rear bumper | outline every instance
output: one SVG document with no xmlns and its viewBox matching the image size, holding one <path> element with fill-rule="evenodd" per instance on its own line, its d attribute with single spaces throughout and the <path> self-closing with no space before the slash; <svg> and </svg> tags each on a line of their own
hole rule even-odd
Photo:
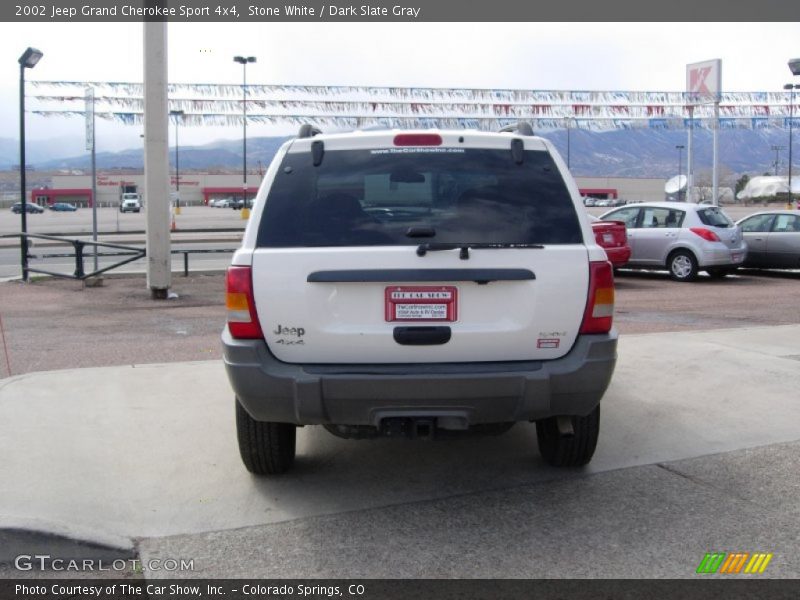
<svg viewBox="0 0 800 600">
<path fill-rule="evenodd" d="M 746 259 L 747 253 L 747 246 L 743 245 L 735 249 L 724 247 L 721 243 L 719 248 L 705 248 L 698 256 L 698 260 L 700 268 L 707 266 L 729 267 L 742 265 Z"/>
<path fill-rule="evenodd" d="M 280 362 L 269 351 L 263 340 L 235 340 L 226 329 L 223 333 L 224 363 L 231 384 L 243 407 L 255 420 L 304 424 L 366 425 L 379 426 L 382 419 L 394 417 L 431 417 L 445 422 L 466 425 L 534 420 L 556 415 L 586 415 L 596 407 L 608 387 L 616 362 L 617 333 L 579 336 L 572 350 L 560 359 L 548 361 L 386 365 L 305 365 Z"/>
</svg>

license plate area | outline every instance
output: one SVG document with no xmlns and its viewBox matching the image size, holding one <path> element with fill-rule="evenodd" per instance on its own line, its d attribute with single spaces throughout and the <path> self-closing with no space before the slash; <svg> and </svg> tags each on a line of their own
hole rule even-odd
<svg viewBox="0 0 800 600">
<path fill-rule="evenodd" d="M 458 289 L 453 286 L 390 286 L 385 289 L 385 317 L 387 322 L 417 322 L 421 321 L 450 322 L 457 321 L 457 303 Z"/>
</svg>

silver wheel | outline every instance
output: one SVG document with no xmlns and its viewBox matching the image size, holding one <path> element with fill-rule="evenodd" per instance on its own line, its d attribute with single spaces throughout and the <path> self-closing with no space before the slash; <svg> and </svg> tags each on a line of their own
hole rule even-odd
<svg viewBox="0 0 800 600">
<path fill-rule="evenodd" d="M 678 281 L 691 281 L 696 277 L 698 268 L 695 260 L 692 254 L 687 251 L 678 251 L 671 256 L 669 263 L 670 274 L 672 278 Z"/>
</svg>

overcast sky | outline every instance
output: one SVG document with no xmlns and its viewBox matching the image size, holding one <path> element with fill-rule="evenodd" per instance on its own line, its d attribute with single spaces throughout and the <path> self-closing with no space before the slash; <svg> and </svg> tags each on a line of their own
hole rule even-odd
<svg viewBox="0 0 800 600">
<path fill-rule="evenodd" d="M 234 54 L 255 55 L 259 62 L 248 67 L 248 83 L 261 84 L 341 85 L 600 90 L 684 91 L 686 63 L 722 58 L 722 87 L 724 91 L 775 91 L 792 79 L 786 61 L 800 54 L 800 24 L 796 23 L 486 23 L 320 23 L 173 24 L 169 25 L 169 80 L 176 83 L 241 83 L 241 67 L 231 61 Z M 3 23 L 0 38 L 0 137 L 18 138 L 18 57 L 28 45 L 44 51 L 44 57 L 35 69 L 27 71 L 27 79 L 50 80 L 142 81 L 142 23 L 106 23 Z M 28 116 L 28 139 L 44 139 L 53 135 L 83 135 L 82 119 L 46 119 Z M 98 149 L 126 147 L 139 136 L 141 127 L 98 122 Z M 181 143 L 205 143 L 222 137 L 239 138 L 240 128 L 186 128 L 181 129 Z M 286 132 L 253 125 L 247 135 L 272 135 Z"/>
</svg>

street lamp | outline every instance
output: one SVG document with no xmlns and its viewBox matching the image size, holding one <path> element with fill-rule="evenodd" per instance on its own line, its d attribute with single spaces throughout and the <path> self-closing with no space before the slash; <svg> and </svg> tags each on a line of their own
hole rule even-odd
<svg viewBox="0 0 800 600">
<path fill-rule="evenodd" d="M 789 203 L 791 203 L 793 199 L 792 190 L 792 172 L 793 162 L 792 158 L 793 140 L 793 109 L 794 89 L 800 89 L 800 84 L 787 83 L 782 88 L 790 92 L 789 101 L 789 127 L 788 160 L 788 194 Z M 790 68 L 792 64 L 790 60 Z"/>
<path fill-rule="evenodd" d="M 20 171 L 21 203 L 21 235 L 20 239 L 22 280 L 28 281 L 28 243 L 26 235 L 27 231 L 27 223 L 26 216 L 27 212 L 26 199 L 26 171 L 25 148 L 25 69 L 34 67 L 43 56 L 42 52 L 29 46 L 18 60 L 20 67 L 19 89 L 20 103 Z"/>
<path fill-rule="evenodd" d="M 180 199 L 179 176 L 179 125 L 185 114 L 183 110 L 171 110 L 169 114 L 175 118 L 175 157 L 176 179 L 176 191 L 175 210 L 175 214 L 180 214 Z"/>
<path fill-rule="evenodd" d="M 678 193 L 678 199 L 681 200 L 681 190 L 683 186 L 681 185 L 682 165 L 682 151 L 685 147 L 685 145 L 676 145 L 675 148 L 678 149 L 678 182 L 679 186 Z"/>
<path fill-rule="evenodd" d="M 256 63 L 256 57 L 252 56 L 245 57 L 241 56 L 236 56 L 232 59 L 243 66 L 243 198 L 242 219 L 249 217 L 249 207 L 247 197 L 247 183 L 246 138 L 247 117 L 246 102 L 247 89 L 246 76 L 246 71 L 247 63 Z"/>
</svg>

